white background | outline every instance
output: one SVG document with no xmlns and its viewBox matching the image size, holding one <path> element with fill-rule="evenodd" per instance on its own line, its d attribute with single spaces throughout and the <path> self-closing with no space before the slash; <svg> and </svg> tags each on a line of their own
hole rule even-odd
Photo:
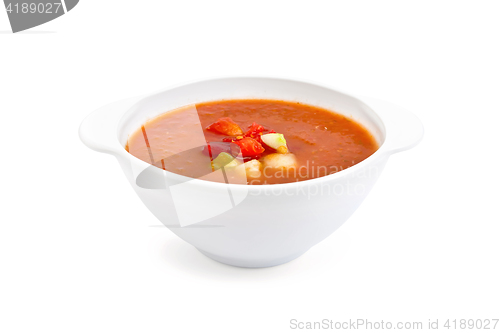
<svg viewBox="0 0 500 333">
<path fill-rule="evenodd" d="M 500 123 L 500 1 L 254 1 L 250 2 L 82 0 L 72 11 L 60 18 L 20 34 L 11 34 L 6 12 L 0 10 L 0 104 L 1 115 L 0 302 L 0 332 L 290 332 L 290 319 L 302 321 L 365 319 L 373 321 L 423 321 L 426 328 L 428 319 L 482 319 L 500 317 L 499 127 Z M 302 78 L 333 86 L 348 92 L 385 99 L 413 111 L 424 123 L 426 134 L 419 147 L 392 157 L 374 190 L 352 218 L 334 234 L 295 261 L 273 268 L 252 270 L 229 267 L 206 258 L 163 227 L 135 196 L 113 157 L 93 152 L 80 143 L 77 132 L 80 121 L 91 111 L 113 101 L 162 89 L 185 81 L 207 77 L 245 74 Z"/>
</svg>

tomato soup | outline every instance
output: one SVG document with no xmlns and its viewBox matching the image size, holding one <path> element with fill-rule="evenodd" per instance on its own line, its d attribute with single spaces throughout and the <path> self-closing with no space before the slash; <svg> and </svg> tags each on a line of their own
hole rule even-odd
<svg viewBox="0 0 500 333">
<path fill-rule="evenodd" d="M 350 167 L 364 160 L 377 150 L 378 146 L 373 136 L 364 127 L 353 120 L 329 110 L 296 102 L 269 100 L 247 99 L 243 100 L 226 100 L 201 103 L 164 113 L 148 121 L 130 135 L 126 147 L 127 151 L 143 161 L 172 172 L 189 177 L 199 178 L 219 170 L 225 171 L 223 180 L 214 181 L 227 181 L 227 175 L 243 175 L 244 183 L 254 185 L 287 183 L 308 180 L 335 173 Z"/>
</svg>

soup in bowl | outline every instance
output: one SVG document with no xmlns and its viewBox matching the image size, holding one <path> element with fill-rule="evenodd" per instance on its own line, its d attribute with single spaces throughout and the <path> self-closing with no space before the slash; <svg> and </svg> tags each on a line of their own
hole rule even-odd
<svg viewBox="0 0 500 333">
<path fill-rule="evenodd" d="M 227 100 L 199 103 L 164 113 L 146 122 L 128 137 L 125 149 L 134 156 L 146 162 L 168 171 L 194 178 L 204 177 L 209 181 L 213 171 L 221 169 L 226 174 L 225 178 L 212 177 L 214 181 L 245 183 L 251 185 L 278 184 L 308 180 L 335 173 L 350 167 L 365 159 L 376 151 L 378 147 L 376 140 L 363 126 L 343 115 L 318 107 L 297 102 L 256 99 Z M 200 144 L 199 148 L 194 147 L 196 143 Z"/>
<path fill-rule="evenodd" d="M 159 220 L 173 232 L 212 259 L 231 265 L 246 267 L 266 267 L 281 264 L 296 258 L 329 235 L 344 223 L 368 194 L 391 154 L 415 146 L 423 135 L 422 125 L 414 115 L 392 104 L 375 99 L 354 97 L 316 84 L 286 79 L 241 77 L 206 80 L 179 86 L 147 96 L 114 103 L 98 110 L 85 119 L 80 128 L 80 137 L 85 144 L 95 150 L 112 154 L 117 158 L 130 183 L 143 202 Z"/>
</svg>

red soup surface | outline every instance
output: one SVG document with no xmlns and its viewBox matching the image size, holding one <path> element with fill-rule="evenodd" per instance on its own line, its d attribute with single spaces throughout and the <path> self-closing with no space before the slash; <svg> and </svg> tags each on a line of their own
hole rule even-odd
<svg viewBox="0 0 500 333">
<path fill-rule="evenodd" d="M 269 100 L 246 99 L 244 100 L 226 100 L 202 103 L 167 112 L 151 119 L 129 136 L 126 148 L 129 153 L 146 162 L 169 171 L 185 176 L 223 182 L 258 185 L 296 182 L 320 177 L 346 169 L 364 160 L 379 148 L 373 137 L 363 126 L 344 116 L 325 109 L 296 102 Z"/>
</svg>

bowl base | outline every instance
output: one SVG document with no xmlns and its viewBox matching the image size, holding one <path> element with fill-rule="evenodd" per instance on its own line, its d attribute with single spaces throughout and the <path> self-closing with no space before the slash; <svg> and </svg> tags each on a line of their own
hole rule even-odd
<svg viewBox="0 0 500 333">
<path fill-rule="evenodd" d="M 206 252 L 197 248 L 197 250 L 209 258 L 215 261 L 228 265 L 237 267 L 248 268 L 263 268 L 276 266 L 287 263 L 299 257 L 304 254 L 308 250 L 288 256 L 282 258 L 270 260 L 257 260 L 253 261 L 249 260 L 244 260 L 235 258 L 223 257 Z"/>
</svg>

